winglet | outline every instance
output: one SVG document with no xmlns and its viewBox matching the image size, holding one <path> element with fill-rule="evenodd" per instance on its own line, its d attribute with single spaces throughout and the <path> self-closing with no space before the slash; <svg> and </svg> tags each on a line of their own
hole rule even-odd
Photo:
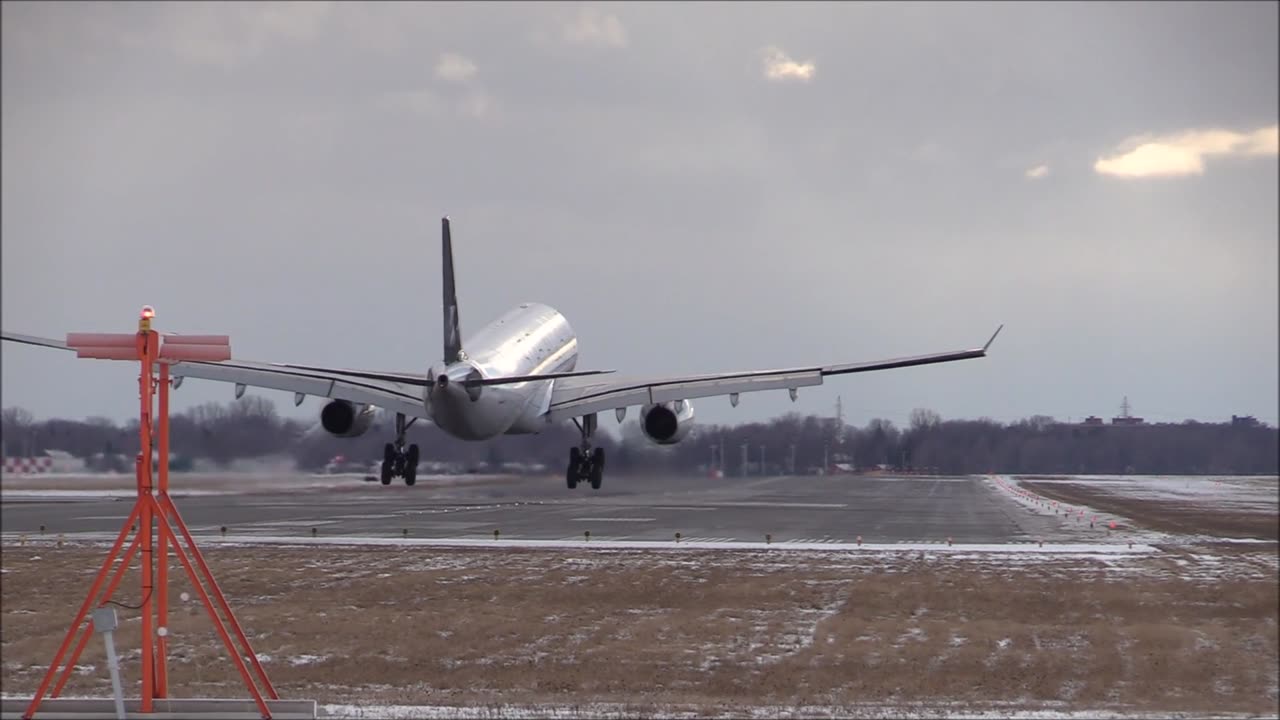
<svg viewBox="0 0 1280 720">
<path fill-rule="evenodd" d="M 442 271 L 443 309 L 443 358 L 446 363 L 453 363 L 462 359 L 462 348 L 451 237 L 450 220 L 446 215 L 442 220 Z"/>
<path fill-rule="evenodd" d="M 982 348 L 983 353 L 985 353 L 994 341 L 996 337 L 1003 328 L 1003 324 L 1001 324 Z"/>
</svg>

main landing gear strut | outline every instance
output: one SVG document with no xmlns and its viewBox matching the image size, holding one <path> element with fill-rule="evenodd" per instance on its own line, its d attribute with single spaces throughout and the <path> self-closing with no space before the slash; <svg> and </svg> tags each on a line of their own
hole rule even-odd
<svg viewBox="0 0 1280 720">
<path fill-rule="evenodd" d="M 386 443 L 384 447 L 384 456 L 381 468 L 381 483 L 388 486 L 394 477 L 403 477 L 405 484 L 410 487 L 415 484 L 417 467 L 419 460 L 419 448 L 418 444 L 411 444 L 405 451 L 405 435 L 408 429 L 418 418 L 414 418 L 406 421 L 406 414 L 396 413 L 396 438 L 394 443 Z"/>
<path fill-rule="evenodd" d="M 593 490 L 601 487 L 605 459 L 603 448 L 593 448 L 591 438 L 597 426 L 597 417 L 594 413 L 583 417 L 580 424 L 576 418 L 573 421 L 583 435 L 579 446 L 570 448 L 568 469 L 566 475 L 568 489 L 575 489 L 579 481 L 589 481 Z"/>
</svg>

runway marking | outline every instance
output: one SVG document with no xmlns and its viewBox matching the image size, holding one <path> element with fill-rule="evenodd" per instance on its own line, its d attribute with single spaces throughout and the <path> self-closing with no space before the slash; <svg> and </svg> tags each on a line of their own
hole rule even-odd
<svg viewBox="0 0 1280 720">
<path fill-rule="evenodd" d="M 395 517 L 395 514 L 380 513 L 382 514 L 357 514 L 334 516 L 338 519 L 389 519 Z"/>
<path fill-rule="evenodd" d="M 713 503 L 717 507 L 756 507 L 779 508 L 845 508 L 849 505 L 842 503 L 811 503 L 779 502 L 753 501 L 740 501 L 736 502 L 727 502 Z"/>
<path fill-rule="evenodd" d="M 327 525 L 341 522 L 337 520 L 286 520 L 284 521 L 258 522 L 254 522 L 250 524 L 251 526 L 264 527 L 287 526 L 297 526 L 301 527 L 317 525 Z"/>
<path fill-rule="evenodd" d="M 591 522 L 655 522 L 656 518 L 607 517 L 581 517 L 579 518 L 571 518 L 570 521 Z"/>
<path fill-rule="evenodd" d="M 653 505 L 653 509 L 677 511 L 715 511 L 715 507 L 700 506 L 696 507 L 690 506 L 675 506 Z"/>
</svg>

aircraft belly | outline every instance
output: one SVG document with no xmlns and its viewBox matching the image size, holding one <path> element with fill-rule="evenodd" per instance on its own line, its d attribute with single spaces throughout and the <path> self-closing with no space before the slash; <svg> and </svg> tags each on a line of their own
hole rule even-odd
<svg viewBox="0 0 1280 720">
<path fill-rule="evenodd" d="M 444 398 L 436 397 L 432 403 L 432 420 L 439 427 L 455 437 L 466 440 L 486 440 L 506 432 L 519 417 L 525 404 L 523 394 L 503 388 L 485 387 L 480 398 L 473 401 L 468 395 L 450 393 Z"/>
</svg>

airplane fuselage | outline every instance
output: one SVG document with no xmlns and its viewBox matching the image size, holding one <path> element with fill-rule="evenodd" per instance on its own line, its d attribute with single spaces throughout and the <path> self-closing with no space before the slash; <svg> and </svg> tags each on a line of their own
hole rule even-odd
<svg viewBox="0 0 1280 720">
<path fill-rule="evenodd" d="M 578 344 L 576 335 L 563 315 L 545 304 L 522 303 L 465 339 L 463 360 L 449 364 L 437 363 L 428 372 L 434 382 L 425 388 L 423 398 L 427 415 L 437 426 L 454 437 L 466 440 L 485 440 L 503 434 L 537 433 L 548 425 L 544 414 L 550 402 L 554 379 L 493 386 L 468 387 L 464 384 L 467 379 L 519 376 L 573 371 L 578 363 Z"/>
</svg>

